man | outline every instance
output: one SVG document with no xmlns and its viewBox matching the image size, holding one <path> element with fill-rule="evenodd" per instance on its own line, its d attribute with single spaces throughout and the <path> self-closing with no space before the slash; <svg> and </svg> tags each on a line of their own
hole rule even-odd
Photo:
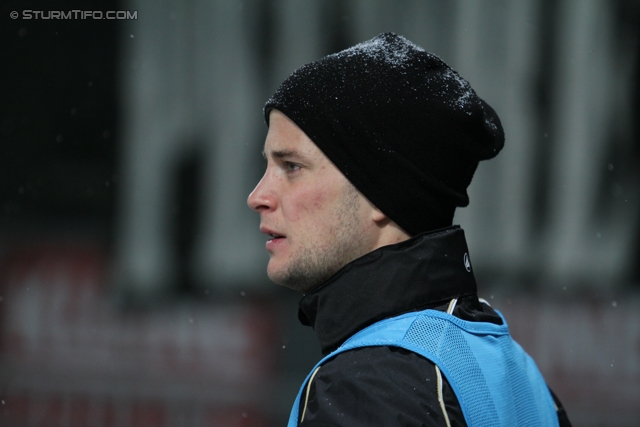
<svg viewBox="0 0 640 427">
<path fill-rule="evenodd" d="M 504 133 L 494 110 L 477 96 L 466 81 L 435 56 L 399 36 L 388 33 L 297 69 L 267 102 L 264 112 L 269 128 L 263 151 L 268 165 L 264 176 L 248 199 L 249 206 L 261 215 L 261 231 L 270 237 L 265 246 L 271 257 L 266 271 L 273 282 L 303 292 L 299 315 L 301 322 L 314 328 L 325 356 L 303 384 L 292 409 L 289 426 L 533 426 L 570 425 L 560 404 L 552 395 L 532 360 L 511 339 L 502 316 L 478 298 L 463 230 L 451 225 L 455 207 L 468 205 L 467 188 L 479 161 L 495 157 L 504 144 Z"/>
</svg>

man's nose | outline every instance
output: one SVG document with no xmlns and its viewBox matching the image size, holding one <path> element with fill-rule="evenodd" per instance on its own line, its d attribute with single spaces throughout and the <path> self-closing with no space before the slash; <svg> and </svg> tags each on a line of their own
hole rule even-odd
<svg viewBox="0 0 640 427">
<path fill-rule="evenodd" d="M 249 207 L 259 213 L 266 211 L 275 209 L 276 205 L 276 199 L 272 189 L 269 188 L 269 181 L 266 173 L 261 180 L 247 198 L 247 203 Z"/>
</svg>

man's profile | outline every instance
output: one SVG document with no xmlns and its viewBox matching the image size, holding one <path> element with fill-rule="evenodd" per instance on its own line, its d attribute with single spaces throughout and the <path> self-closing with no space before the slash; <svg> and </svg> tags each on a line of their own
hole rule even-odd
<svg viewBox="0 0 640 427">
<path fill-rule="evenodd" d="M 479 298 L 463 230 L 452 225 L 454 210 L 469 203 L 467 188 L 480 161 L 496 157 L 504 143 L 504 134 L 497 115 L 456 72 L 435 56 L 396 34 L 384 33 L 371 40 L 306 65 L 295 71 L 266 103 L 264 111 L 269 128 L 263 152 L 268 164 L 264 176 L 249 197 L 247 204 L 261 215 L 260 231 L 269 236 L 266 247 L 271 257 L 266 271 L 273 282 L 303 292 L 299 320 L 315 329 L 324 357 L 306 378 L 294 403 L 288 426 L 518 426 L 570 425 L 562 406 L 550 391 L 532 359 L 510 338 L 504 318 Z"/>
</svg>

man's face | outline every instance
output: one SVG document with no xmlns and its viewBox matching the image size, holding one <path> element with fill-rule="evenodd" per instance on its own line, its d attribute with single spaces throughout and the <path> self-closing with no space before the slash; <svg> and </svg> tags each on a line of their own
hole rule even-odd
<svg viewBox="0 0 640 427">
<path fill-rule="evenodd" d="M 266 271 L 271 280 L 278 284 L 304 292 L 325 280 L 346 264 L 375 248 L 376 225 L 371 219 L 372 205 L 352 185 L 297 125 L 279 111 L 273 109 L 270 115 L 270 125 L 264 147 L 267 169 L 262 179 L 248 198 L 248 205 L 260 214 L 261 220 L 260 230 L 270 237 L 265 246 L 271 257 Z"/>
</svg>

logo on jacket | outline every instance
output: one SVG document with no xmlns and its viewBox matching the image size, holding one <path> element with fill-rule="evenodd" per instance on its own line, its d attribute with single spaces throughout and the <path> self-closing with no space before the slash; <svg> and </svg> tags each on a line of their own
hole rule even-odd
<svg viewBox="0 0 640 427">
<path fill-rule="evenodd" d="M 470 260 L 467 252 L 466 254 L 465 252 L 464 257 L 464 265 L 467 271 L 470 272 L 471 272 L 471 267 Z"/>
</svg>

